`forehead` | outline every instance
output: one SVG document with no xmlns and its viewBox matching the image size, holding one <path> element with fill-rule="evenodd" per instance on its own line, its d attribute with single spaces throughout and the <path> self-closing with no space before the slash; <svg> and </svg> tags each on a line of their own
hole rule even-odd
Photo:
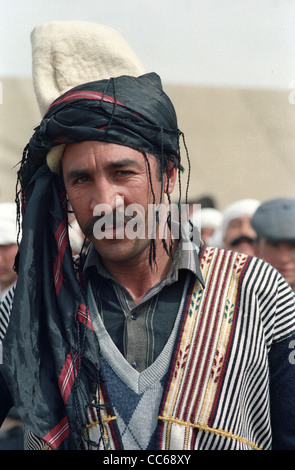
<svg viewBox="0 0 295 470">
<path fill-rule="evenodd" d="M 69 144 L 67 145 L 63 154 L 62 160 L 63 166 L 69 166 L 90 165 L 95 162 L 102 165 L 124 161 L 128 162 L 129 161 L 139 164 L 144 162 L 143 154 L 138 150 L 125 146 L 106 142 L 94 141 L 86 141 L 81 143 Z"/>
<path fill-rule="evenodd" d="M 249 224 L 251 220 L 251 217 L 247 215 L 241 215 L 234 218 L 229 221 L 228 226 L 230 228 L 234 227 L 238 227 L 246 223 Z"/>
<path fill-rule="evenodd" d="M 278 240 L 278 241 L 265 238 L 261 238 L 261 243 L 265 246 L 269 246 L 278 249 L 294 250 L 295 248 L 295 240 L 286 241 L 282 240 Z"/>
</svg>

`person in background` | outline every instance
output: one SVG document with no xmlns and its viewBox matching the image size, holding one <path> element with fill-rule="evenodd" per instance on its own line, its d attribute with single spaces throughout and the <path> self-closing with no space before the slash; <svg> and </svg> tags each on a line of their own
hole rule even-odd
<svg viewBox="0 0 295 470">
<path fill-rule="evenodd" d="M 12 297 L 17 279 L 17 274 L 14 269 L 15 259 L 18 250 L 17 237 L 16 204 L 11 202 L 0 203 L 0 302 L 1 306 L 0 323 L 0 343 L 1 343 L 9 321 L 10 309 L 8 304 Z M 15 409 L 11 409 L 6 419 L 3 423 L 0 429 L 0 450 L 23 450 L 23 426 Z"/>
<path fill-rule="evenodd" d="M 275 198 L 262 203 L 257 209 L 252 218 L 251 223 L 258 236 L 257 249 L 257 256 L 265 260 L 280 272 L 294 290 L 295 290 L 295 198 Z"/>
<path fill-rule="evenodd" d="M 0 204 L 0 301 L 2 302 L 9 289 L 14 285 L 17 279 L 17 275 L 14 269 L 14 263 L 18 248 L 17 241 L 16 207 L 16 203 L 4 202 Z"/>
<path fill-rule="evenodd" d="M 83 235 L 76 219 L 75 219 L 69 223 L 69 239 L 72 250 L 73 255 L 78 255 L 84 247 L 84 241 L 85 237 Z"/>
<path fill-rule="evenodd" d="M 227 207 L 226 208 L 223 213 L 223 220 L 221 228 L 221 242 L 223 248 L 235 251 L 252 256 L 256 256 L 257 242 L 257 235 L 251 224 L 251 218 L 254 213 L 260 204 L 259 200 L 253 199 L 243 199 L 234 202 Z"/>
<path fill-rule="evenodd" d="M 196 198 L 191 198 L 186 202 L 188 206 L 188 210 L 187 212 L 188 216 L 192 216 L 193 211 L 194 213 L 197 207 L 204 209 L 205 208 L 212 208 L 216 209 L 216 204 L 215 200 L 213 196 L 207 195 L 209 196 L 203 196 Z"/>
<path fill-rule="evenodd" d="M 214 235 L 215 232 L 220 228 L 222 221 L 222 214 L 219 210 L 210 207 L 206 207 L 195 210 L 192 214 L 190 218 L 191 223 L 195 226 L 200 228 L 201 236 L 204 243 L 210 245 L 210 240 Z"/>
</svg>

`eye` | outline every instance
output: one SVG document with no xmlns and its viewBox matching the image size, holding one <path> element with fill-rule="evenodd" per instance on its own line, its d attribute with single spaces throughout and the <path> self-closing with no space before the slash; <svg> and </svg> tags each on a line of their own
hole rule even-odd
<svg viewBox="0 0 295 470">
<path fill-rule="evenodd" d="M 73 178 L 72 184 L 73 186 L 77 185 L 82 184 L 89 181 L 89 177 L 85 175 L 84 176 L 80 176 L 74 179 Z"/>
<path fill-rule="evenodd" d="M 115 177 L 122 177 L 129 176 L 134 174 L 134 172 L 130 170 L 116 170 L 115 173 Z"/>
</svg>

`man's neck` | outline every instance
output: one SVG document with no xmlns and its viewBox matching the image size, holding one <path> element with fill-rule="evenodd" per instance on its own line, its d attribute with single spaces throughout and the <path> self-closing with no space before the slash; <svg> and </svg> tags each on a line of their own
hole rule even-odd
<svg viewBox="0 0 295 470">
<path fill-rule="evenodd" d="M 156 262 L 151 261 L 153 266 L 150 265 L 149 253 L 145 252 L 140 259 L 132 259 L 127 262 L 117 263 L 113 263 L 109 261 L 103 261 L 105 267 L 110 274 L 121 284 L 127 289 L 132 296 L 135 302 L 138 303 L 151 288 L 167 276 L 171 265 L 171 260 L 162 244 L 156 247 Z M 174 254 L 177 247 L 175 244 L 173 252 Z"/>
</svg>

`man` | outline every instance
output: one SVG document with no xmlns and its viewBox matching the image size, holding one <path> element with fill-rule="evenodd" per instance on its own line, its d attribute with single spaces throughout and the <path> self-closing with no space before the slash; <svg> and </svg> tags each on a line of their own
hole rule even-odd
<svg viewBox="0 0 295 470">
<path fill-rule="evenodd" d="M 211 240 L 218 229 L 219 231 L 222 221 L 222 213 L 218 210 L 212 207 L 201 207 L 194 210 L 190 217 L 190 220 L 193 225 L 200 228 L 201 236 L 203 242 L 209 246 Z M 189 224 L 189 222 L 186 223 Z"/>
<path fill-rule="evenodd" d="M 253 216 L 251 223 L 258 236 L 258 256 L 262 258 L 276 268 L 295 291 L 295 199 L 291 198 L 276 198 L 264 202 L 256 211 Z"/>
<path fill-rule="evenodd" d="M 14 269 L 14 265 L 16 254 L 18 249 L 17 240 L 17 223 L 16 216 L 17 208 L 15 203 L 9 202 L 4 202 L 0 204 L 0 302 L 2 314 L 0 316 L 0 344 L 3 339 L 9 321 L 10 313 L 10 304 L 13 297 L 13 293 L 17 278 L 17 274 Z M 22 424 L 19 420 L 14 410 L 11 410 L 0 429 L 0 450 L 6 449 L 15 450 L 21 450 L 23 447 L 23 439 Z"/>
<path fill-rule="evenodd" d="M 28 144 L 19 172 L 23 209 L 22 239 L 17 259 L 18 279 L 10 322 L 4 341 L 1 383 L 0 418 L 14 403 L 28 430 L 27 448 L 73 449 L 220 449 L 295 448 L 294 373 L 288 358 L 290 342 L 295 332 L 294 296 L 289 286 L 275 270 L 263 261 L 230 251 L 223 251 L 187 241 L 179 229 L 171 237 L 169 210 L 166 214 L 167 236 L 159 235 L 162 219 L 159 209 L 162 204 L 168 204 L 182 165 L 179 144 L 181 136 L 172 102 L 163 91 L 160 78 L 154 72 L 139 77 L 125 76 L 88 83 L 70 90 L 53 102 Z M 68 197 L 81 229 L 91 242 L 90 250 L 73 261 L 67 233 Z M 147 217 L 151 205 L 152 217 Z"/>
<path fill-rule="evenodd" d="M 14 262 L 18 247 L 17 244 L 17 234 L 16 211 L 16 207 L 15 203 L 5 202 L 0 204 L 0 301 L 3 300 L 8 290 L 16 281 L 17 275 L 14 269 Z"/>
<path fill-rule="evenodd" d="M 256 240 L 257 236 L 251 224 L 251 217 L 261 202 L 254 199 L 242 199 L 231 204 L 223 211 L 223 220 L 221 230 L 221 235 L 223 242 L 223 248 L 237 251 L 252 256 L 256 256 Z"/>
<path fill-rule="evenodd" d="M 16 214 L 17 208 L 15 203 L 7 202 L 0 203 L 0 304 L 3 303 L 2 308 L 3 313 L 0 317 L 0 342 L 3 338 L 7 327 L 10 312 L 7 306 L 7 300 L 4 300 L 6 295 L 11 299 L 17 278 L 17 274 L 14 268 L 15 259 L 18 248 L 17 241 L 17 225 Z"/>
</svg>

